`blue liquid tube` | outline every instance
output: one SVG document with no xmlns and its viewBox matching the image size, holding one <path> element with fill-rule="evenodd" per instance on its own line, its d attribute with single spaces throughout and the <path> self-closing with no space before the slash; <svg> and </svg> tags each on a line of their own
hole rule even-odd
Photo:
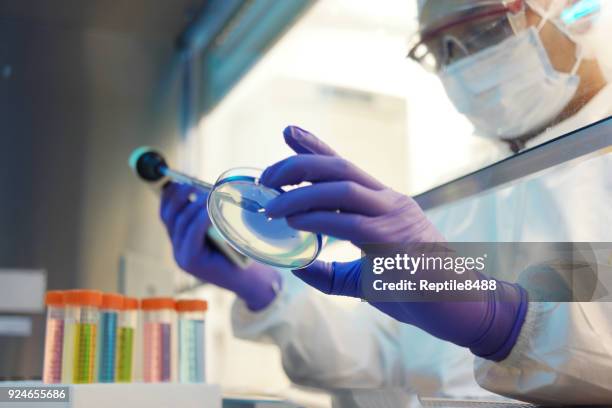
<svg viewBox="0 0 612 408">
<path fill-rule="evenodd" d="M 100 310 L 100 318 L 98 336 L 98 353 L 96 362 L 97 370 L 97 382 L 108 383 L 116 382 L 117 343 L 118 323 L 120 313 L 123 308 L 124 297 L 118 294 L 107 293 L 102 295 L 102 302 Z"/>
<path fill-rule="evenodd" d="M 202 300 L 178 300 L 176 306 L 178 317 L 178 338 L 179 347 L 178 351 L 179 357 L 178 366 L 179 382 L 184 383 L 202 383 L 206 381 L 205 370 L 205 316 L 208 306 L 206 301 Z"/>
</svg>

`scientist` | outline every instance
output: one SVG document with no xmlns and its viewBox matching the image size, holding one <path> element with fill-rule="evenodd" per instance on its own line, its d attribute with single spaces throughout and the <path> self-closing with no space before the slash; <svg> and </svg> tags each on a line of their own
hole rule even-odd
<svg viewBox="0 0 612 408">
<path fill-rule="evenodd" d="M 176 261 L 188 272 L 236 293 L 240 299 L 234 306 L 233 321 L 237 336 L 254 339 L 272 339 L 281 349 L 285 370 L 294 382 L 330 389 L 340 395 L 343 389 L 364 389 L 363 400 L 394 395 L 381 389 L 380 396 L 366 389 L 384 388 L 428 395 L 479 394 L 465 371 L 469 360 L 459 347 L 467 348 L 476 356 L 475 377 L 479 384 L 494 393 L 544 404 L 603 404 L 612 402 L 612 308 L 604 303 L 529 303 L 521 286 L 503 283 L 496 292 L 479 302 L 447 303 L 390 303 L 373 305 L 401 323 L 371 313 L 357 314 L 334 308 L 308 290 L 292 293 L 291 284 L 272 269 L 256 263 L 244 271 L 232 266 L 220 254 L 201 244 L 210 222 L 201 210 L 205 197 L 189 202 L 190 188 L 171 184 L 164 192 L 161 213 L 171 237 Z M 432 0 L 420 2 L 420 39 L 409 55 L 437 73 L 456 107 L 472 121 L 478 134 L 499 140 L 500 151 L 533 145 L 611 115 L 612 89 L 606 82 L 597 61 L 572 29 L 589 30 L 589 22 L 572 21 L 573 0 L 504 1 L 500 0 Z M 459 226 L 443 237 L 412 199 L 391 190 L 341 157 L 313 135 L 295 126 L 284 130 L 285 141 L 297 154 L 266 169 L 260 182 L 275 187 L 310 181 L 312 185 L 297 188 L 270 202 L 265 211 L 271 217 L 285 217 L 294 228 L 331 235 L 355 244 L 460 241 L 466 236 L 458 215 L 446 217 L 441 224 Z M 538 186 L 547 196 L 550 211 L 560 216 L 549 223 L 569 223 L 565 237 L 554 236 L 550 240 L 595 240 L 588 234 L 608 228 L 611 223 L 581 215 L 590 211 L 555 212 L 555 200 L 576 196 L 586 182 L 597 197 L 609 197 L 610 187 L 603 171 L 611 166 L 601 169 L 582 167 L 582 172 L 555 183 L 554 188 L 570 195 L 556 195 L 547 184 Z M 359 297 L 360 260 L 346 263 L 316 263 L 294 274 L 323 293 Z M 419 328 L 441 340 L 425 340 Z M 592 205 L 607 205 L 608 200 L 593 200 Z M 358 390 L 351 398 L 359 399 Z"/>
</svg>

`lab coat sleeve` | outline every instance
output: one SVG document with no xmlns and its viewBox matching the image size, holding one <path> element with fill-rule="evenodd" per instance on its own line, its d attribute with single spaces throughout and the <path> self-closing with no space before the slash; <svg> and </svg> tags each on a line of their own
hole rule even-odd
<svg viewBox="0 0 612 408">
<path fill-rule="evenodd" d="M 279 347 L 285 372 L 294 383 L 329 390 L 335 389 L 397 387 L 403 386 L 404 372 L 402 358 L 398 354 L 397 340 L 398 323 L 383 317 L 365 303 L 354 304 L 347 307 L 339 304 L 331 298 L 303 285 L 292 276 L 284 280 L 282 291 L 271 305 L 259 312 L 250 312 L 242 301 L 236 300 L 232 309 L 232 323 L 234 334 L 241 339 L 272 342 Z"/>
<path fill-rule="evenodd" d="M 553 303 L 539 302 L 531 302 L 529 307 L 526 319 L 516 344 L 509 356 L 504 360 L 498 363 L 478 358 L 475 363 L 475 377 L 479 384 L 487 390 L 509 397 L 544 405 L 583 405 L 610 404 L 612 400 L 612 320 L 612 303 L 598 302 Z"/>
</svg>

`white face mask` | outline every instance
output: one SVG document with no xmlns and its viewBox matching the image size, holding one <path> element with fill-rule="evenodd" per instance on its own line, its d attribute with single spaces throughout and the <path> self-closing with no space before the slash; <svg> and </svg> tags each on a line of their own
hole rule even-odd
<svg viewBox="0 0 612 408">
<path fill-rule="evenodd" d="M 581 55 L 577 57 L 576 63 L 571 73 L 563 73 L 555 70 L 541 41 L 538 33 L 546 19 L 542 19 L 539 29 L 530 28 L 494 46 L 462 59 L 443 69 L 439 74 L 448 95 L 458 110 L 467 116 L 474 125 L 478 135 L 496 138 L 512 138 L 521 136 L 545 126 L 565 108 L 576 92 L 581 79 L 575 74 L 581 62 Z"/>
</svg>

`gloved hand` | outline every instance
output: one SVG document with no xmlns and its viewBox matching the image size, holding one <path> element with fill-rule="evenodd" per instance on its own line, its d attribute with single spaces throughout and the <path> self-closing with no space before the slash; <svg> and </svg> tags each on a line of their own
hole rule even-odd
<svg viewBox="0 0 612 408">
<path fill-rule="evenodd" d="M 348 240 L 359 247 L 363 244 L 376 243 L 444 242 L 444 238 L 427 218 L 416 202 L 410 197 L 396 192 L 385 186 L 351 163 L 340 157 L 328 146 L 311 134 L 297 127 L 287 127 L 284 132 L 285 141 L 297 154 L 268 167 L 262 174 L 259 182 L 274 189 L 289 185 L 296 185 L 305 181 L 312 182 L 312 185 L 291 190 L 270 201 L 266 206 L 266 214 L 272 218 L 286 217 L 289 225 L 297 229 L 325 234 L 339 239 Z"/>
<path fill-rule="evenodd" d="M 311 185 L 288 191 L 268 203 L 265 211 L 269 217 L 286 217 L 289 224 L 297 229 L 326 234 L 350 241 L 357 246 L 380 243 L 397 244 L 444 242 L 444 238 L 431 223 L 414 200 L 386 187 L 341 157 L 313 135 L 297 127 L 290 126 L 284 130 L 285 142 L 298 154 L 275 164 L 264 171 L 260 180 L 262 184 L 276 188 L 308 181 Z M 498 281 L 497 290 L 478 292 L 473 301 L 451 302 L 374 302 L 373 306 L 398 320 L 418 327 L 437 337 L 471 349 L 474 354 L 493 360 L 501 360 L 508 355 L 515 343 L 523 323 L 527 308 L 527 294 L 520 286 Z M 347 263 L 327 263 L 318 261 L 306 268 L 293 271 L 296 276 L 324 293 L 362 298 L 361 281 L 361 259 Z M 465 278 L 486 279 L 482 274 L 473 272 L 465 274 Z"/>
<path fill-rule="evenodd" d="M 254 262 L 245 269 L 240 268 L 228 260 L 223 254 L 212 247 L 205 240 L 205 233 L 211 225 L 206 208 L 207 194 L 188 185 L 171 183 L 163 189 L 160 211 L 160 215 L 165 225 L 172 244 L 174 258 L 181 268 L 194 276 L 235 293 L 244 300 L 248 308 L 254 311 L 262 309 L 268 305 L 275 297 L 281 282 L 281 278 L 278 272 L 269 266 Z"/>
</svg>

